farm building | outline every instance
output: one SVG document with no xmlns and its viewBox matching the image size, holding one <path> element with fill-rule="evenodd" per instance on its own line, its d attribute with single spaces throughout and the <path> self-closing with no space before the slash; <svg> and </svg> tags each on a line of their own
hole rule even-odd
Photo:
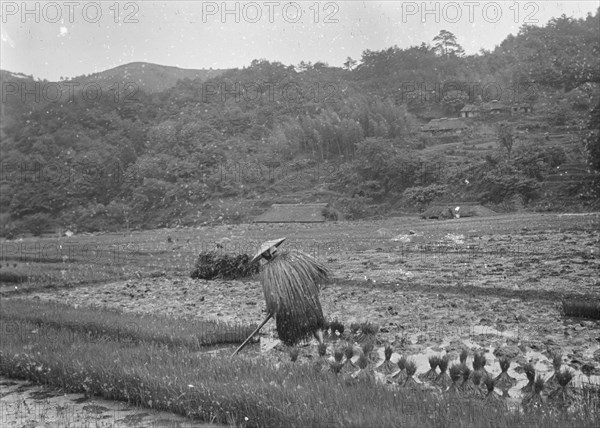
<svg viewBox="0 0 600 428">
<path fill-rule="evenodd" d="M 460 134 L 463 132 L 468 130 L 470 128 L 459 118 L 442 118 L 440 119 L 433 119 L 428 123 L 421 128 L 421 132 L 433 135 L 448 134 L 453 135 Z"/>
<path fill-rule="evenodd" d="M 323 222 L 325 221 L 324 210 L 328 207 L 328 203 L 316 203 L 312 204 L 273 204 L 269 210 L 256 218 L 253 222 L 260 223 L 312 223 Z"/>
<path fill-rule="evenodd" d="M 511 113 L 512 115 L 521 114 L 531 113 L 533 111 L 533 107 L 529 104 L 515 104 L 511 106 Z"/>
<path fill-rule="evenodd" d="M 482 108 L 484 112 L 491 115 L 495 115 L 506 114 L 510 112 L 510 108 L 496 100 L 482 104 Z"/>
<path fill-rule="evenodd" d="M 473 105 L 465 105 L 460 111 L 460 117 L 464 118 L 479 117 L 481 114 L 481 109 L 479 106 Z"/>
</svg>

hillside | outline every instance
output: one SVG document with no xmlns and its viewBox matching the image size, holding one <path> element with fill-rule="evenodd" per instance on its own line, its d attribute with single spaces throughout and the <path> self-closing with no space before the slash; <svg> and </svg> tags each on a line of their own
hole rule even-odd
<svg viewBox="0 0 600 428">
<path fill-rule="evenodd" d="M 445 54 L 425 43 L 405 49 L 366 50 L 357 67 L 338 68 L 319 63 L 294 66 L 257 59 L 244 68 L 220 71 L 182 69 L 142 63 L 129 64 L 71 81 L 96 83 L 104 88 L 135 81 L 135 97 L 87 99 L 79 94 L 67 103 L 8 95 L 2 99 L 3 122 L 0 143 L 3 165 L 0 205 L 4 237 L 54 228 L 90 231 L 248 221 L 275 203 L 330 203 L 332 219 L 339 213 L 348 219 L 416 212 L 436 201 L 475 201 L 497 210 L 587 210 L 599 208 L 598 179 L 600 168 L 600 99 L 599 14 L 582 19 L 556 18 L 543 27 L 523 27 L 517 36 L 511 36 L 493 51 L 469 56 Z M 506 88 L 494 104 L 485 93 L 469 91 L 469 81 Z M 479 117 L 458 118 L 467 104 L 488 110 Z M 1 79 L 15 83 L 34 82 L 29 78 L 3 71 Z M 442 88 L 441 92 L 423 91 L 422 87 Z M 442 89 L 447 82 L 455 88 L 450 93 Z M 461 125 L 443 129 L 443 121 Z M 428 121 L 447 117 L 435 126 Z M 406 81 L 415 84 L 406 94 Z M 492 113 L 500 104 L 504 110 Z"/>
</svg>

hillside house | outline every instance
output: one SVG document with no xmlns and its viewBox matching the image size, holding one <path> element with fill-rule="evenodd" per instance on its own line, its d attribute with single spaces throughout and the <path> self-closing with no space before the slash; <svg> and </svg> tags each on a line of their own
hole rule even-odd
<svg viewBox="0 0 600 428">
<path fill-rule="evenodd" d="M 529 104 L 515 104 L 511 106 L 511 115 L 525 114 L 530 113 L 533 111 L 533 107 Z"/>
<path fill-rule="evenodd" d="M 458 135 L 468 130 L 470 128 L 459 118 L 442 118 L 440 119 L 433 119 L 428 123 L 421 128 L 421 132 L 426 134 L 433 135 Z"/>
<path fill-rule="evenodd" d="M 486 113 L 490 115 L 499 115 L 506 114 L 510 112 L 510 108 L 496 100 L 482 104 L 482 110 Z"/>
<path fill-rule="evenodd" d="M 473 105 L 465 105 L 460 111 L 460 117 L 465 118 L 479 117 L 481 114 L 481 109 L 479 106 Z"/>
</svg>

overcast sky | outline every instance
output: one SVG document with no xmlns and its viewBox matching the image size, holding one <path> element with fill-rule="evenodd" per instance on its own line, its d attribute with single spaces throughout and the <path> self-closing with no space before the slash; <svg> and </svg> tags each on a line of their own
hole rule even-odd
<svg viewBox="0 0 600 428">
<path fill-rule="evenodd" d="M 552 18 L 564 14 L 577 18 L 585 17 L 589 11 L 595 14 L 599 1 L 553 2 L 471 1 L 461 2 L 383 1 L 289 2 L 285 1 L 227 2 L 228 13 L 224 13 L 221 1 L 118 2 L 102 2 L 100 11 L 96 3 L 83 1 L 27 2 L 24 9 L 21 1 L 2 1 L 1 20 L 1 68 L 51 80 L 96 72 L 134 61 L 142 61 L 188 68 L 230 68 L 248 66 L 253 59 L 261 58 L 296 65 L 301 61 L 322 61 L 334 66 L 341 66 L 348 56 L 359 60 L 364 49 L 379 50 L 395 45 L 402 48 L 430 41 L 442 28 L 453 32 L 468 55 L 483 49 L 492 49 L 511 33 L 515 35 L 523 24 L 544 25 Z"/>
</svg>

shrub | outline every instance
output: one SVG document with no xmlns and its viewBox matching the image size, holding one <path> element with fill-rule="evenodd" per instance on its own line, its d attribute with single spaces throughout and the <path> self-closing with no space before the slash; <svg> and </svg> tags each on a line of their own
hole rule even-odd
<svg viewBox="0 0 600 428">
<path fill-rule="evenodd" d="M 446 194 L 449 188 L 446 185 L 433 184 L 425 187 L 412 187 L 405 190 L 402 195 L 404 201 L 408 204 L 421 209 L 428 205 L 436 199 Z"/>
<path fill-rule="evenodd" d="M 24 217 L 22 223 L 22 227 L 23 231 L 29 232 L 35 236 L 39 236 L 48 231 L 52 228 L 52 221 L 50 215 L 43 213 L 38 213 Z"/>
<path fill-rule="evenodd" d="M 28 275 L 9 271 L 0 271 L 0 283 L 22 283 L 27 282 L 28 279 Z"/>
<path fill-rule="evenodd" d="M 326 220 L 331 221 L 336 221 L 341 220 L 342 216 L 341 213 L 334 208 L 329 206 L 327 206 L 322 210 L 322 214 Z"/>
<path fill-rule="evenodd" d="M 341 198 L 337 200 L 336 204 L 341 207 L 344 218 L 351 220 L 355 220 L 367 217 L 373 214 L 373 210 L 367 205 L 373 201 L 366 197 L 359 196 L 357 197 L 349 198 L 347 197 Z"/>
</svg>

